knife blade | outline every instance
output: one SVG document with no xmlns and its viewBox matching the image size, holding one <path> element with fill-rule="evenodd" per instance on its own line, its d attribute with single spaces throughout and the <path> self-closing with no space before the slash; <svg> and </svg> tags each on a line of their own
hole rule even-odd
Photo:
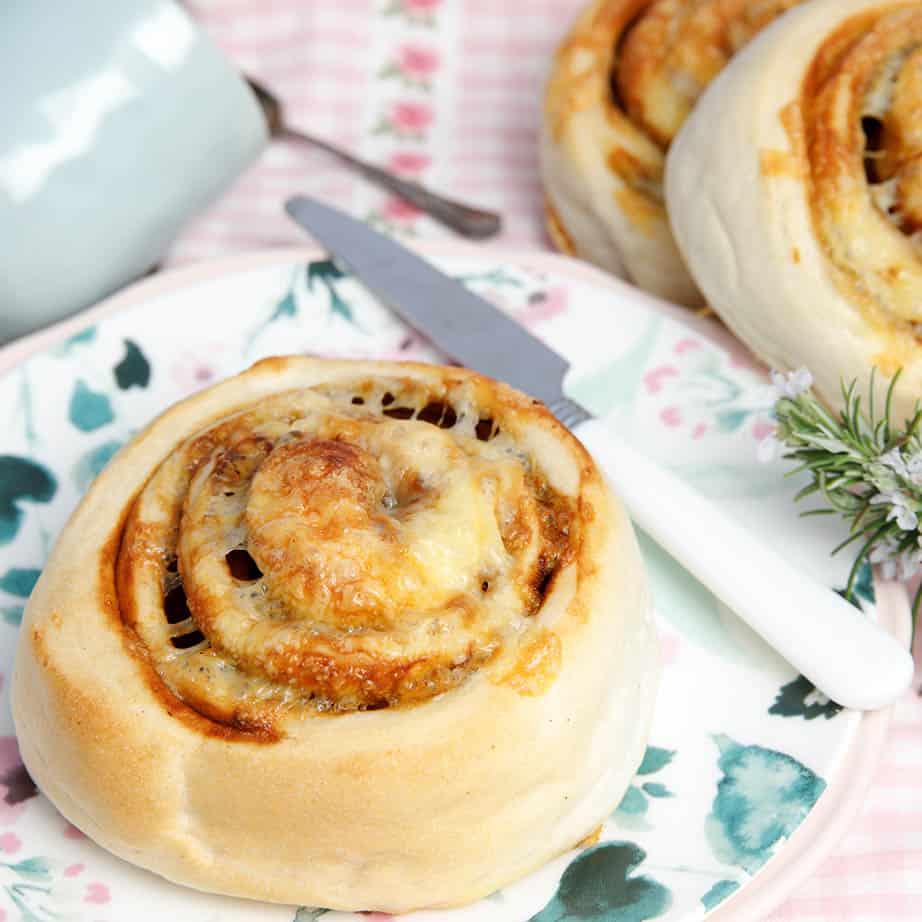
<svg viewBox="0 0 922 922">
<path fill-rule="evenodd" d="M 505 381 L 550 406 L 563 399 L 562 381 L 570 364 L 519 324 L 458 282 L 421 259 L 407 260 L 408 250 L 368 226 L 335 209 L 308 198 L 298 197 L 286 202 L 286 210 L 298 223 L 307 228 L 360 279 L 370 283 L 378 297 L 396 313 L 448 355 L 488 376 Z"/>
<path fill-rule="evenodd" d="M 637 524 L 831 699 L 849 708 L 872 709 L 891 703 L 910 686 L 914 665 L 907 649 L 842 598 L 795 567 L 748 530 L 667 471 L 643 457 L 564 393 L 564 378 L 570 363 L 508 316 L 399 243 L 358 220 L 305 196 L 287 201 L 287 213 L 354 273 L 358 280 L 413 327 L 428 337 L 438 348 L 474 370 L 506 382 L 543 401 L 585 444 L 610 479 Z"/>
</svg>

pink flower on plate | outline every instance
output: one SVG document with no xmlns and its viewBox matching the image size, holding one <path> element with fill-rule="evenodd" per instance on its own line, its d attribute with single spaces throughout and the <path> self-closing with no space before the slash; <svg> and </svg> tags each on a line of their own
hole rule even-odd
<svg viewBox="0 0 922 922">
<path fill-rule="evenodd" d="M 436 72 L 440 63 L 440 57 L 437 51 L 420 45 L 406 44 L 399 49 L 397 58 L 399 70 L 407 77 L 424 82 Z"/>
<path fill-rule="evenodd" d="M 777 429 L 777 424 L 774 420 L 761 419 L 756 421 L 752 430 L 752 434 L 756 441 L 760 441 L 775 433 Z"/>
<path fill-rule="evenodd" d="M 644 375 L 643 379 L 646 390 L 653 395 L 663 390 L 665 380 L 671 377 L 679 377 L 679 371 L 674 366 L 666 365 L 662 365 L 650 370 Z"/>
<path fill-rule="evenodd" d="M 674 351 L 677 355 L 682 355 L 690 351 L 696 350 L 701 348 L 701 343 L 693 338 L 688 337 L 683 339 L 675 346 Z"/>
<path fill-rule="evenodd" d="M 389 160 L 389 166 L 391 170 L 402 175 L 415 177 L 427 169 L 431 163 L 431 159 L 427 154 L 410 151 L 401 151 L 393 154 Z"/>
<path fill-rule="evenodd" d="M 177 357 L 170 367 L 170 374 L 173 380 L 181 389 L 183 393 L 191 393 L 201 389 L 214 381 L 216 373 L 213 367 L 201 356 L 189 352 L 185 352 Z"/>
<path fill-rule="evenodd" d="M 0 851 L 6 854 L 12 854 L 18 851 L 22 845 L 21 839 L 14 832 L 5 832 L 0 837 Z"/>
<path fill-rule="evenodd" d="M 414 220 L 420 216 L 421 212 L 416 207 L 400 198 L 394 197 L 387 200 L 382 209 L 382 214 L 387 220 L 398 223 L 406 223 Z"/>
<path fill-rule="evenodd" d="M 425 103 L 405 101 L 397 103 L 391 108 L 390 121 L 392 127 L 398 134 L 407 135 L 421 135 L 426 129 L 430 127 L 434 119 L 433 109 Z"/>
<path fill-rule="evenodd" d="M 110 891 L 105 884 L 97 882 L 93 882 L 87 885 L 85 898 L 83 902 L 102 905 L 109 903 L 111 899 Z"/>
<path fill-rule="evenodd" d="M 681 426 L 682 422 L 682 417 L 681 412 L 678 407 L 670 406 L 661 411 L 660 418 L 664 425 L 671 428 L 675 428 Z"/>
<path fill-rule="evenodd" d="M 431 14 L 441 6 L 441 0 L 403 0 L 404 7 L 408 12 L 420 14 Z"/>
</svg>

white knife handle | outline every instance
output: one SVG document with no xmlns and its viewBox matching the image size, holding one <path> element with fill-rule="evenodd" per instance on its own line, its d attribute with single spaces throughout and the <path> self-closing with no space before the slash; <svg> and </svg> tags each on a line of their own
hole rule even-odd
<svg viewBox="0 0 922 922">
<path fill-rule="evenodd" d="M 914 669 L 911 655 L 897 641 L 840 596 L 800 572 L 741 524 L 733 520 L 675 476 L 619 441 L 603 423 L 593 419 L 572 429 L 595 458 L 626 505 L 636 523 L 828 697 L 846 707 L 869 710 L 892 703 L 909 687 Z"/>
</svg>

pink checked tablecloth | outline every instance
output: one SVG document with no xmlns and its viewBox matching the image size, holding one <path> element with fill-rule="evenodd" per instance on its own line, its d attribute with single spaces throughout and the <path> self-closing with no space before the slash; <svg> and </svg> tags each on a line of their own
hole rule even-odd
<svg viewBox="0 0 922 922">
<path fill-rule="evenodd" d="M 292 122 L 459 198 L 500 210 L 505 217 L 505 245 L 547 247 L 542 228 L 536 137 L 539 90 L 555 43 L 584 0 L 199 0 L 187 4 L 240 67 L 276 90 L 286 103 Z M 897 706 L 893 723 L 864 812 L 836 853 L 765 922 L 922 922 L 922 700 L 912 694 Z M 232 190 L 176 243 L 169 261 L 173 265 L 259 248 L 304 242 L 304 238 L 280 210 L 283 198 L 297 190 L 318 196 L 397 231 L 434 237 L 448 234 L 396 200 L 377 193 L 324 156 L 276 142 Z"/>
</svg>

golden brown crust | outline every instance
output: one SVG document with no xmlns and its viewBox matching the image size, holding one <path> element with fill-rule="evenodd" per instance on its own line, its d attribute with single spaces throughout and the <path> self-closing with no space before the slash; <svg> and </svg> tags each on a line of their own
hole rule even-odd
<svg viewBox="0 0 922 922">
<path fill-rule="evenodd" d="M 895 3 L 888 9 L 877 9 L 851 17 L 823 42 L 803 85 L 802 108 L 814 225 L 837 283 L 872 322 L 894 326 L 897 334 L 912 340 L 917 334 L 911 325 L 922 321 L 922 247 L 917 236 L 922 227 L 916 217 L 916 201 L 922 194 L 922 174 L 918 169 L 922 140 L 916 128 L 922 97 L 922 80 L 918 76 L 922 30 L 922 5 Z"/>
<path fill-rule="evenodd" d="M 613 146 L 602 152 L 610 169 L 626 181 L 628 190 L 643 198 L 648 208 L 656 209 L 664 215 L 661 199 L 657 192 L 663 169 L 662 149 L 645 136 L 643 130 L 633 125 L 630 116 L 612 95 L 611 75 L 624 72 L 618 63 L 618 51 L 626 34 L 643 22 L 647 12 L 657 5 L 649 0 L 605 0 L 595 3 L 579 18 L 557 51 L 552 72 L 545 91 L 545 114 L 552 138 L 559 144 L 576 114 L 598 108 L 618 132 L 625 135 L 624 144 Z M 638 216 L 642 209 L 636 208 L 633 216 Z"/>
<path fill-rule="evenodd" d="M 500 682 L 514 689 L 517 693 L 530 696 L 540 695 L 545 692 L 556 679 L 560 671 L 562 656 L 560 639 L 556 633 L 545 630 L 538 633 L 522 647 L 512 669 L 500 678 Z"/>
<path fill-rule="evenodd" d="M 391 911 L 459 904 L 490 892 L 567 849 L 594 829 L 618 802 L 644 748 L 658 664 L 640 563 L 629 525 L 582 446 L 541 407 L 510 390 L 465 371 L 428 366 L 282 359 L 264 363 L 169 410 L 127 446 L 94 485 L 63 533 L 28 606 L 13 679 L 13 708 L 24 759 L 35 780 L 69 820 L 114 852 L 180 882 L 210 890 L 284 902 Z M 151 633 L 162 614 L 163 588 L 191 575 L 200 561 L 180 558 L 180 575 L 171 570 L 175 531 L 197 521 L 195 507 L 211 472 L 230 493 L 277 449 L 282 452 L 267 470 L 270 494 L 279 488 L 295 506 L 318 499 L 303 483 L 304 466 L 330 469 L 332 500 L 353 499 L 388 461 L 382 453 L 366 459 L 353 441 L 335 445 L 329 432 L 272 440 L 265 409 L 292 392 L 312 391 L 309 409 L 354 394 L 357 379 L 367 407 L 387 389 L 396 408 L 408 393 L 438 400 L 480 411 L 457 426 L 499 435 L 481 445 L 492 457 L 505 459 L 504 438 L 531 466 L 519 489 L 532 505 L 531 528 L 514 525 L 505 537 L 520 546 L 522 585 L 544 599 L 535 611 L 516 593 L 517 627 L 465 681 L 404 707 L 323 714 L 299 704 L 297 694 L 270 707 L 275 691 L 264 685 L 181 682 L 152 655 Z M 431 400 L 425 423 L 438 440 L 445 414 Z M 381 658 L 366 678 L 378 690 L 392 681 Z M 468 599 L 463 613 L 473 631 L 480 616 Z M 406 483 L 411 492 L 429 488 L 423 464 L 420 483 Z"/>
<path fill-rule="evenodd" d="M 613 76 L 617 93 L 631 119 L 665 150 L 676 135 L 699 95 L 726 65 L 731 57 L 772 21 L 803 0 L 704 0 L 700 2 L 685 0 L 653 0 L 633 22 L 622 41 Z"/>
<path fill-rule="evenodd" d="M 918 114 L 922 101 L 922 4 L 917 0 L 811 0 L 788 13 L 730 64 L 722 79 L 700 100 L 671 149 L 666 177 L 671 223 L 690 267 L 724 322 L 766 363 L 781 369 L 810 368 L 819 394 L 833 407 L 841 406 L 843 385 L 855 384 L 865 401 L 873 399 L 881 406 L 888 379 L 903 369 L 893 393 L 892 411 L 897 419 L 911 418 L 922 390 L 922 148 Z"/>
<path fill-rule="evenodd" d="M 596 0 L 578 19 L 556 53 L 544 100 L 545 139 L 544 172 L 546 191 L 554 210 L 548 214 L 552 240 L 566 251 L 559 241 L 572 240 L 570 250 L 656 293 L 695 307 L 700 300 L 672 242 L 662 188 L 666 151 L 700 94 L 740 48 L 772 21 L 801 0 Z"/>
<path fill-rule="evenodd" d="M 545 225 L 549 238 L 558 251 L 569 256 L 576 256 L 576 249 L 572 240 L 562 222 L 559 215 L 547 199 L 545 199 Z"/>
</svg>

